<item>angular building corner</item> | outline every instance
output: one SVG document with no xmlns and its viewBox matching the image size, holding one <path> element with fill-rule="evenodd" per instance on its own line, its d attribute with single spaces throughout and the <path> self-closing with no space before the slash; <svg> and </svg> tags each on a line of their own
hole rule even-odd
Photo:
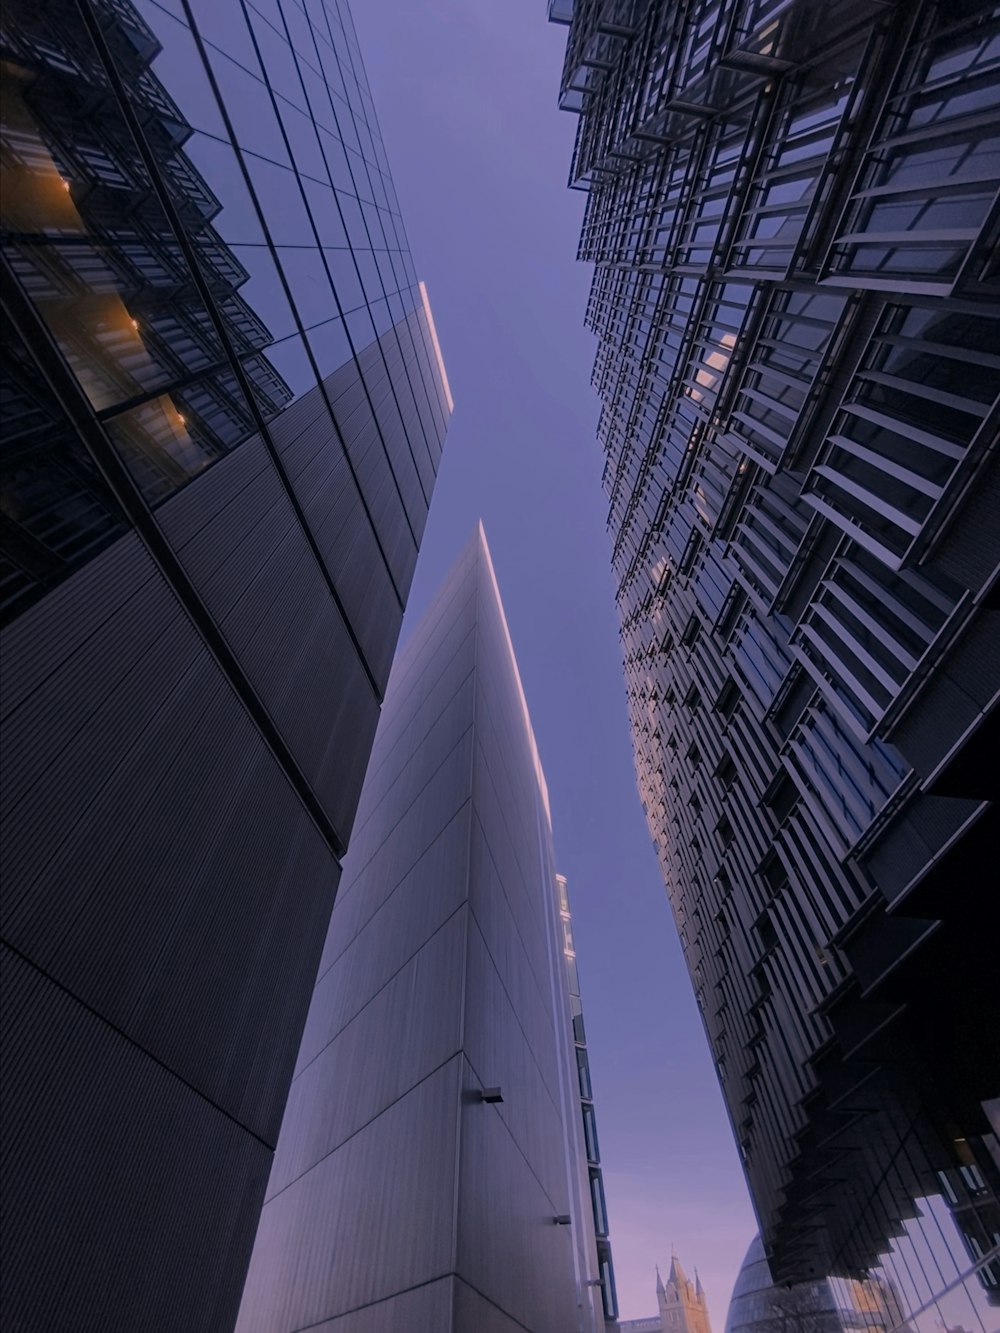
<svg viewBox="0 0 1000 1333">
<path fill-rule="evenodd" d="M 3 216 L 2 731 L 4 1318 L 16 1330 L 223 1330 L 234 1321 L 289 1084 L 431 496 L 452 402 L 425 293 L 414 273 L 346 2 L 252 6 L 237 0 L 194 0 L 164 7 L 149 0 L 13 0 L 3 15 Z"/>
<path fill-rule="evenodd" d="M 981 0 L 952 4 L 705 0 L 682 6 L 643 0 L 551 0 L 550 17 L 569 26 L 559 105 L 580 116 L 569 183 L 588 194 L 578 257 L 596 266 L 586 321 L 599 339 L 595 367 L 621 637 L 639 789 L 775 1277 L 780 1283 L 881 1273 L 899 1289 L 905 1318 L 989 1328 L 1000 1287 L 1000 1005 L 990 900 L 996 879 L 1000 657 L 1000 201 L 1000 12 Z"/>
<path fill-rule="evenodd" d="M 468 543 L 395 662 L 303 1038 L 240 1313 L 237 1333 L 288 1333 L 310 1325 L 369 1330 L 432 1329 L 437 1333 L 604 1331 L 601 1291 L 613 1293 L 605 1222 L 595 1231 L 593 1181 L 600 1176 L 596 1145 L 584 1151 L 584 1105 L 592 1109 L 578 1010 L 567 966 L 572 947 L 564 889 L 555 875 L 547 791 L 485 536 L 480 528 Z"/>
</svg>

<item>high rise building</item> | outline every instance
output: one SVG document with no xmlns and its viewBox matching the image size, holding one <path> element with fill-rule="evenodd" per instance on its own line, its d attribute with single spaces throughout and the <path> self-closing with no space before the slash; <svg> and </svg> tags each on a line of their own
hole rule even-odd
<svg viewBox="0 0 1000 1333">
<path fill-rule="evenodd" d="M 599 339 L 595 367 L 622 648 L 639 788 L 776 1281 L 861 1277 L 887 1264 L 907 1314 L 982 1327 L 1000 1267 L 996 1125 L 987 1104 L 1000 1093 L 1000 1011 L 995 980 L 997 937 L 982 908 L 995 873 L 1000 612 L 1000 298 L 998 177 L 1000 13 L 994 3 L 809 3 L 805 0 L 550 0 L 550 17 L 569 25 L 560 105 L 580 115 L 570 185 L 588 193 L 579 256 L 596 267 L 586 321 Z"/>
<path fill-rule="evenodd" d="M 233 1325 L 307 1007 L 431 495 L 451 402 L 426 296 L 415 278 L 348 10 L 344 1 L 240 0 L 13 0 L 4 8 L 2 164 L 4 362 L 2 510 L 4 1131 L 2 1310 L 12 1331 L 222 1330 Z"/>
<path fill-rule="evenodd" d="M 342 883 L 330 924 L 240 1312 L 238 1333 L 287 1333 L 307 1327 L 444 1333 L 604 1331 L 601 1285 L 604 1273 L 594 1236 L 573 1017 L 564 959 L 565 950 L 546 787 L 487 545 L 479 527 L 395 663 Z"/>
</svg>

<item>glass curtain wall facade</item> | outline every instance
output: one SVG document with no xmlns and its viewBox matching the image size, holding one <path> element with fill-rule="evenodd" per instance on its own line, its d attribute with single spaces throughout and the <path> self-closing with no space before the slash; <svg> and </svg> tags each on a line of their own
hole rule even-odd
<svg viewBox="0 0 1000 1333">
<path fill-rule="evenodd" d="M 560 105 L 580 116 L 569 184 L 588 193 L 578 257 L 595 265 L 587 322 L 599 339 L 595 367 L 623 658 L 639 787 L 776 1280 L 886 1272 L 918 1333 L 938 1324 L 993 1330 L 1000 1268 L 996 1120 L 987 1103 L 1000 1092 L 997 939 L 983 912 L 995 876 L 1000 606 L 996 575 L 1000 552 L 1000 270 L 997 266 L 1000 119 L 1000 12 L 993 3 L 879 4 L 704 0 L 681 6 L 638 0 L 552 0 L 549 17 L 569 25 Z"/>
<path fill-rule="evenodd" d="M 599 1145 L 593 1089 L 590 1071 L 567 881 L 564 876 L 556 875 L 556 882 L 560 923 L 573 1035 L 575 1061 L 583 1131 L 582 1140 L 586 1169 L 585 1180 L 593 1221 L 593 1244 L 596 1249 L 599 1280 L 605 1319 L 617 1320 L 618 1309 Z"/>
<path fill-rule="evenodd" d="M 347 5 L 339 0 L 78 0 L 11 0 L 2 25 L 3 458 L 0 496 L 4 1011 L 4 1315 L 16 1329 L 224 1330 L 234 1321 L 277 1133 L 440 458 L 452 403 L 425 293 L 413 269 Z"/>
<path fill-rule="evenodd" d="M 286 1333 L 313 1327 L 370 1333 L 425 1330 L 441 1333 L 604 1331 L 575 1054 L 547 793 L 488 548 L 479 527 L 396 660 L 305 1030 L 238 1321 L 238 1333 Z"/>
<path fill-rule="evenodd" d="M 760 1237 L 755 1237 L 748 1251 L 735 1284 L 728 1312 L 725 1333 L 883 1333 L 905 1322 L 896 1290 L 884 1282 L 865 1280 L 839 1284 L 840 1291 L 828 1280 L 782 1286 L 773 1285 Z"/>
</svg>

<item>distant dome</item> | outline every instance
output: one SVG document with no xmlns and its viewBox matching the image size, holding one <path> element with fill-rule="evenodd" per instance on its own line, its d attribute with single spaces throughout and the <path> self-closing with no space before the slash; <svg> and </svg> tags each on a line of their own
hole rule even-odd
<svg viewBox="0 0 1000 1333">
<path fill-rule="evenodd" d="M 761 1239 L 758 1235 L 750 1245 L 735 1283 L 724 1333 L 845 1333 L 848 1327 L 838 1311 L 831 1287 L 827 1280 L 798 1284 L 790 1288 L 773 1284 L 765 1257 Z"/>
</svg>

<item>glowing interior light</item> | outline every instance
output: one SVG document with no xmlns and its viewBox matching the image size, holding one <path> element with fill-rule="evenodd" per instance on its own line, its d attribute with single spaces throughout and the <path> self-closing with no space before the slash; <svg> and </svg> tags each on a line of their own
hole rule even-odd
<svg viewBox="0 0 1000 1333">
<path fill-rule="evenodd" d="M 130 320 L 133 329 L 138 330 L 139 326 L 138 320 L 134 318 Z"/>
<path fill-rule="evenodd" d="M 69 192 L 71 188 L 70 182 L 64 179 L 61 179 L 61 183 L 62 187 L 65 191 Z"/>
</svg>

